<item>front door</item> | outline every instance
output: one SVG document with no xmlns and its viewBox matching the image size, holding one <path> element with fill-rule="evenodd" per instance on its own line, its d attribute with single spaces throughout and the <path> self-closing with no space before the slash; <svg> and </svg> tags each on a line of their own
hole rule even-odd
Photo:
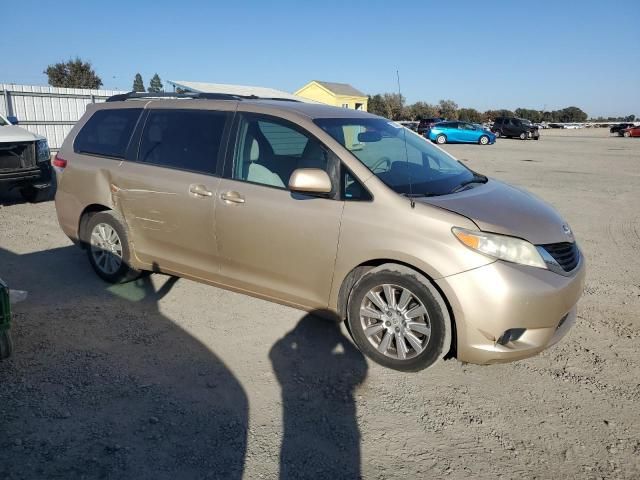
<svg viewBox="0 0 640 480">
<path fill-rule="evenodd" d="M 247 114 L 239 120 L 235 142 L 233 158 L 225 168 L 225 177 L 221 181 L 216 199 L 216 228 L 222 280 L 231 286 L 288 302 L 311 308 L 327 308 L 338 244 L 340 222 L 344 203 L 340 200 L 303 195 L 290 192 L 287 187 L 292 172 L 297 168 L 322 168 L 330 173 L 337 168 L 335 157 L 311 135 L 291 123 L 271 117 Z M 334 178 L 334 191 L 338 187 Z"/>
<path fill-rule="evenodd" d="M 215 238 L 214 212 L 216 192 L 220 178 L 215 175 L 218 158 L 222 156 L 221 147 L 229 114 L 223 112 L 194 110 L 150 110 L 141 138 L 136 161 L 123 163 L 111 188 L 127 223 L 136 257 L 150 268 L 164 269 L 208 279 L 218 273 L 219 268 Z"/>
</svg>

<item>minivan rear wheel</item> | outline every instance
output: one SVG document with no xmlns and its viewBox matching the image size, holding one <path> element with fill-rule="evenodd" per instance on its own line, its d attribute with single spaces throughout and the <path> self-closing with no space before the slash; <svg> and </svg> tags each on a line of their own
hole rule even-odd
<svg viewBox="0 0 640 480">
<path fill-rule="evenodd" d="M 451 328 L 449 315 L 445 302 L 432 284 L 421 274 L 404 266 L 392 264 L 385 264 L 367 272 L 354 286 L 349 297 L 347 322 L 354 341 L 361 351 L 375 362 L 386 367 L 402 371 L 418 371 L 429 367 L 442 358 L 448 352 L 451 342 Z"/>
<path fill-rule="evenodd" d="M 104 280 L 110 283 L 123 283 L 134 280 L 141 275 L 141 271 L 130 267 L 131 256 L 127 230 L 123 220 L 114 211 L 106 211 L 93 214 L 88 221 L 86 229 L 87 234 L 86 243 L 89 260 L 96 273 Z"/>
</svg>

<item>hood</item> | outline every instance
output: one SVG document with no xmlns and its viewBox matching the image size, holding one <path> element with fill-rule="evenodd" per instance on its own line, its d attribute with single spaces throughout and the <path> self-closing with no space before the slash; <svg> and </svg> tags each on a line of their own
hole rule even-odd
<svg viewBox="0 0 640 480">
<path fill-rule="evenodd" d="M 15 125 L 8 125 L 6 126 L 0 126 L 0 143 L 11 142 L 28 142 L 43 139 L 43 137 L 37 135 L 26 130 L 25 129 Z"/>
<path fill-rule="evenodd" d="M 525 239 L 536 245 L 573 241 L 573 236 L 566 223 L 556 210 L 548 204 L 527 191 L 514 187 L 491 178 L 487 183 L 458 193 L 442 196 L 419 198 L 415 200 L 439 207 L 462 215 L 474 221 L 480 230 L 508 235 Z"/>
</svg>

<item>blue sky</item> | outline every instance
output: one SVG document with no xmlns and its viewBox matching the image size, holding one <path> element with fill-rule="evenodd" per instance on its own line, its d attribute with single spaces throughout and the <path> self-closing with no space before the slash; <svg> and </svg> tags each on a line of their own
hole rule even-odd
<svg viewBox="0 0 640 480">
<path fill-rule="evenodd" d="M 454 1 L 303 1 L 236 1 L 232 2 L 115 0 L 108 2 L 74 1 L 40 2 L 23 0 L 2 6 L 4 42 L 9 44 L 0 58 L 0 83 L 47 84 L 43 70 L 48 64 L 78 56 L 91 61 L 107 88 L 130 89 L 136 71 L 142 74 L 146 85 L 156 71 L 163 80 L 187 80 L 267 86 L 292 92 L 312 79 L 349 83 L 368 94 L 397 90 L 396 69 L 400 71 L 402 91 L 409 102 L 453 99 L 461 106 L 480 109 L 517 107 L 557 109 L 575 104 L 594 116 L 640 114 L 640 4 L 634 0 L 611 3 L 604 1 Z"/>
</svg>

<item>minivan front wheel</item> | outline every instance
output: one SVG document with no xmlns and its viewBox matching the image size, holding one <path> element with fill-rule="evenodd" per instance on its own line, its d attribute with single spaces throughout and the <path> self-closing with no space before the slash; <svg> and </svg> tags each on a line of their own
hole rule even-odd
<svg viewBox="0 0 640 480">
<path fill-rule="evenodd" d="M 118 215 L 111 211 L 104 211 L 92 215 L 87 224 L 88 237 L 86 243 L 89 260 L 96 273 L 104 280 L 110 283 L 124 283 L 138 278 L 142 272 L 130 267 L 130 252 L 127 231 L 123 221 Z"/>
<path fill-rule="evenodd" d="M 386 367 L 402 371 L 418 371 L 429 367 L 438 361 L 448 352 L 451 342 L 451 327 L 447 308 L 440 294 L 424 276 L 415 271 L 403 266 L 392 264 L 386 264 L 369 271 L 353 286 L 348 305 L 348 326 L 355 342 L 362 352 L 374 361 Z"/>
</svg>

